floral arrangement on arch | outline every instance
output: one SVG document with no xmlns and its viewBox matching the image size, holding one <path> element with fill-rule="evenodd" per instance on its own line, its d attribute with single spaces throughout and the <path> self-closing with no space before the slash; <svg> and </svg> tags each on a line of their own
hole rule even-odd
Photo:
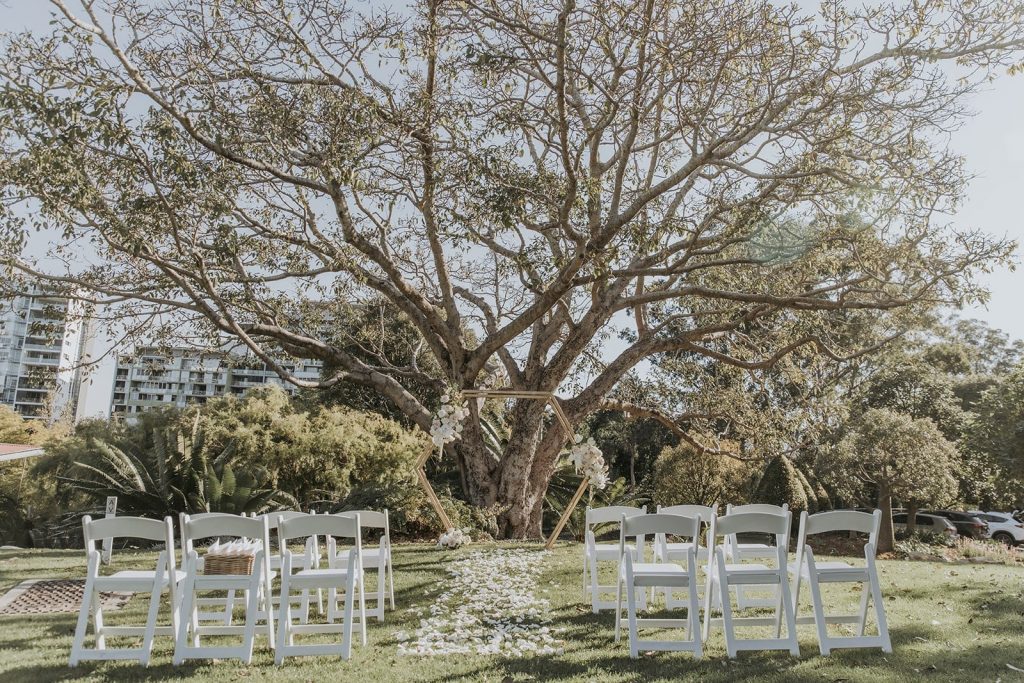
<svg viewBox="0 0 1024 683">
<path fill-rule="evenodd" d="M 469 416 L 469 411 L 460 393 L 452 391 L 446 391 L 441 398 L 441 406 L 433 418 L 430 433 L 434 445 L 439 448 L 460 438 L 464 420 Z"/>
<path fill-rule="evenodd" d="M 569 453 L 569 459 L 577 473 L 581 473 L 589 480 L 591 485 L 598 489 L 604 489 L 609 482 L 608 469 L 601 450 L 597 447 L 593 437 L 583 441 L 582 436 L 576 435 L 575 442 Z"/>
</svg>

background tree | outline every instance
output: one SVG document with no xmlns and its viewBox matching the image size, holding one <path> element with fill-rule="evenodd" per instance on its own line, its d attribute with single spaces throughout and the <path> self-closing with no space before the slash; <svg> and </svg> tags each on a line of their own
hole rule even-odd
<svg viewBox="0 0 1024 683">
<path fill-rule="evenodd" d="M 981 297 L 970 272 L 1006 257 L 1012 246 L 973 231 L 954 233 L 941 217 L 957 204 L 966 178 L 959 158 L 934 142 L 961 121 L 964 100 L 995 70 L 1018 66 L 1024 41 L 1020 2 L 982 0 L 964 8 L 933 0 L 857 8 L 827 0 L 816 15 L 765 0 L 686 3 L 669 0 L 414 2 L 406 10 L 361 12 L 335 0 L 263 0 L 211 3 L 129 0 L 84 1 L 77 10 L 56 0 L 51 34 L 6 36 L 0 49 L 0 256 L 6 279 L 37 278 L 124 319 L 145 338 L 234 339 L 298 386 L 364 385 L 383 396 L 411 422 L 428 429 L 433 405 L 410 388 L 432 380 L 422 366 L 369 359 L 324 336 L 332 303 L 386 300 L 413 324 L 447 384 L 473 388 L 498 371 L 515 388 L 565 393 L 565 409 L 574 426 L 602 407 L 618 381 L 639 363 L 674 353 L 701 367 L 767 368 L 799 349 L 839 359 L 865 350 L 832 331 L 847 312 L 885 311 Z M 514 538 L 539 534 L 543 497 L 567 435 L 544 427 L 543 406 L 524 400 L 509 411 L 510 438 L 500 460 L 492 458 L 475 414 L 457 447 L 473 504 L 505 507 L 500 531 Z M 322 360 L 336 371 L 315 383 L 296 378 L 281 363 L 288 355 Z M 24 246 L 34 228 L 53 246 L 38 260 Z M 942 69 L 942 60 L 957 62 L 955 78 Z"/>
<path fill-rule="evenodd" d="M 991 478 L 987 497 L 979 501 L 993 507 L 1000 506 L 1011 509 L 1024 507 L 1024 400 L 1024 365 L 1019 365 L 1016 369 L 983 393 L 974 408 L 975 414 L 968 428 L 965 440 L 965 450 L 969 456 L 980 460 L 980 469 L 989 473 Z"/>
<path fill-rule="evenodd" d="M 837 490 L 845 492 L 850 499 L 856 500 L 874 494 L 877 507 L 882 510 L 882 524 L 878 545 L 880 552 L 893 549 L 892 503 L 894 498 L 910 508 L 908 526 L 913 524 L 913 516 L 920 505 L 941 505 L 951 501 L 956 496 L 957 484 L 953 474 L 958 462 L 958 454 L 954 445 L 947 441 L 932 421 L 926 418 L 915 419 L 888 409 L 873 408 L 865 412 L 854 428 L 837 447 L 819 459 L 817 471 Z"/>
</svg>

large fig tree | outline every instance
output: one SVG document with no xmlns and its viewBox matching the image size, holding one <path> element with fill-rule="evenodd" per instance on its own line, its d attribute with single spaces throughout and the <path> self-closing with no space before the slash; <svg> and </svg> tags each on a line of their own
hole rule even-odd
<svg viewBox="0 0 1024 683">
<path fill-rule="evenodd" d="M 978 296 L 969 273 L 1007 255 L 1008 244 L 946 225 L 966 181 L 960 159 L 944 148 L 944 135 L 960 123 L 965 98 L 994 72 L 1018 66 L 1024 39 L 1020 0 L 980 0 L 967 4 L 917 0 L 854 8 L 827 0 L 813 13 L 766 0 L 412 0 L 394 5 L 337 0 L 136 0 L 52 0 L 55 19 L 48 34 L 6 35 L 0 48 L 0 240 L 5 282 L 41 278 L 122 321 L 125 336 L 230 338 L 291 379 L 292 358 L 318 358 L 333 369 L 316 386 L 357 383 L 380 393 L 410 420 L 428 429 L 434 407 L 409 388 L 435 382 L 422 358 L 456 389 L 495 381 L 524 389 L 560 392 L 574 424 L 605 405 L 622 376 L 665 354 L 697 364 L 757 371 L 798 350 L 839 358 L 860 352 L 831 331 L 845 319 Z M 542 403 L 526 401 L 511 406 L 506 451 L 488 449 L 475 413 L 455 449 L 473 503 L 503 508 L 502 533 L 515 538 L 539 534 L 542 499 L 566 435 L 547 424 Z M 416 328 L 421 346 L 398 363 L 380 353 L 352 353 L 330 330 L 345 307 L 383 298 Z"/>
</svg>

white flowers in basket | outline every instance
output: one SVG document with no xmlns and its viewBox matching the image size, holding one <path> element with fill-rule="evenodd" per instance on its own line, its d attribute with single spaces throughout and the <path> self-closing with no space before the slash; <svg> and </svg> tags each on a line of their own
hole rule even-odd
<svg viewBox="0 0 1024 683">
<path fill-rule="evenodd" d="M 604 489 L 609 481 L 607 465 L 604 460 L 602 451 L 597 447 L 593 437 L 584 441 L 581 436 L 577 436 L 575 442 L 569 453 L 569 459 L 577 473 L 581 473 L 590 481 L 591 485 L 599 489 Z"/>
<path fill-rule="evenodd" d="M 451 393 L 447 392 L 441 398 L 442 405 L 434 417 L 430 431 L 432 440 L 435 446 L 440 447 L 457 439 L 461 436 L 464 421 L 469 414 L 468 408 L 458 392 Z"/>
<path fill-rule="evenodd" d="M 442 548 L 449 549 L 454 549 L 466 544 L 472 543 L 468 530 L 454 528 L 456 529 L 450 529 L 441 535 L 437 545 Z"/>
</svg>

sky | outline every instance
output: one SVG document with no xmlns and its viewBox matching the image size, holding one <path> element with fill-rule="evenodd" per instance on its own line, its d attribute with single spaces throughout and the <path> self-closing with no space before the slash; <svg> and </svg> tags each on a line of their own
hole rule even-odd
<svg viewBox="0 0 1024 683">
<path fill-rule="evenodd" d="M 966 201 L 952 221 L 958 228 L 980 229 L 992 235 L 1005 236 L 1024 243 L 1024 130 L 1024 76 L 1000 76 L 967 104 L 975 114 L 951 137 L 950 146 L 965 157 L 967 168 L 975 177 L 968 189 Z M 991 291 L 991 300 L 984 306 L 975 306 L 958 314 L 964 317 L 978 318 L 1006 332 L 1011 338 L 1024 339 L 1024 307 L 1020 298 L 1024 295 L 1024 269 L 1014 272 L 1005 267 L 982 276 L 981 282 Z M 46 30 L 51 8 L 45 0 L 0 0 L 0 28 L 12 30 L 24 29 Z M 1018 246 L 1015 259 L 1021 262 L 1024 251 Z"/>
</svg>

